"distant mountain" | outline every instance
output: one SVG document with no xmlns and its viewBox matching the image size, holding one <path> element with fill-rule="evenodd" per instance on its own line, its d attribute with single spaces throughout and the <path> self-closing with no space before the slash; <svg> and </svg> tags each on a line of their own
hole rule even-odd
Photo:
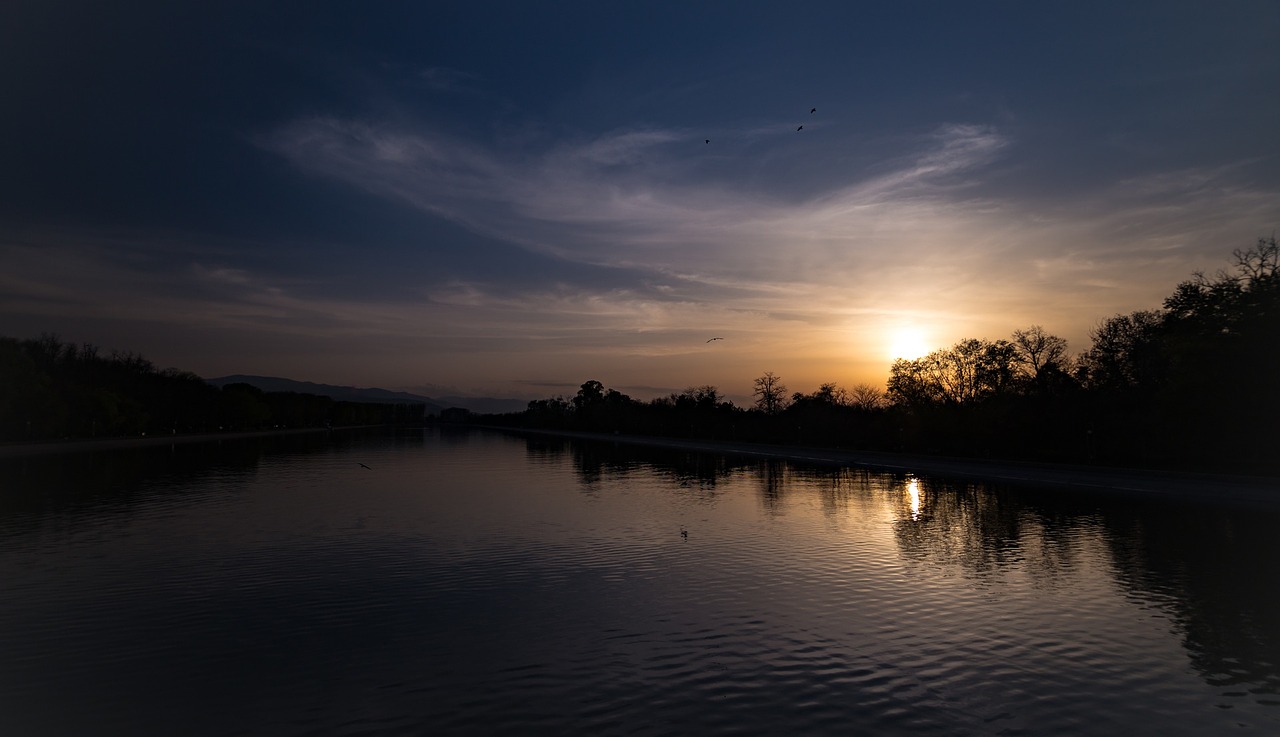
<svg viewBox="0 0 1280 737">
<path fill-rule="evenodd" d="M 432 401 L 442 404 L 447 407 L 462 407 L 476 413 L 485 414 L 497 414 L 521 412 L 527 409 L 529 400 L 480 397 L 466 397 L 446 396 L 434 398 Z"/>
<path fill-rule="evenodd" d="M 206 379 L 207 383 L 219 387 L 235 383 L 245 383 L 267 392 L 292 392 L 330 397 L 338 401 L 388 403 L 425 403 L 427 413 L 439 415 L 444 408 L 461 407 L 477 413 L 488 414 L 523 411 L 527 406 L 527 402 L 523 400 L 465 397 L 447 397 L 433 398 L 409 393 L 376 388 L 359 388 L 347 386 L 339 386 L 292 380 L 287 378 L 244 375 L 232 375 L 223 377 Z"/>
<path fill-rule="evenodd" d="M 367 403 L 419 403 L 427 405 L 426 410 L 428 414 L 439 414 L 443 407 L 430 398 L 403 392 L 398 392 L 377 388 L 359 388 L 347 386 L 339 386 L 298 381 L 285 378 L 244 375 L 232 375 L 205 380 L 210 384 L 220 388 L 228 384 L 245 383 L 267 392 L 291 392 L 329 397 L 339 401 Z"/>
</svg>

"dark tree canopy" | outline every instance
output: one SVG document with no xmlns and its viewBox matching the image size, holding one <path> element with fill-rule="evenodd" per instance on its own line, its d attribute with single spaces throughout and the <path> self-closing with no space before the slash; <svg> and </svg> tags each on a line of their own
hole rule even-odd
<svg viewBox="0 0 1280 737">
<path fill-rule="evenodd" d="M 1233 254 L 1232 268 L 1209 277 L 1199 272 L 1177 286 L 1160 308 L 1103 318 L 1091 333 L 1091 345 L 1073 359 L 1064 340 L 1035 325 L 1014 331 L 1009 341 L 968 338 L 918 359 L 894 361 L 885 390 L 862 383 L 850 390 L 828 381 L 809 393 L 789 391 L 771 371 L 754 379 L 752 409 L 737 408 L 716 385 L 698 385 L 643 403 L 594 379 L 583 382 L 574 396 L 532 400 L 524 412 L 483 421 L 535 427 L 1060 461 L 1174 467 L 1279 475 L 1280 408 L 1280 249 L 1271 237 Z M 216 389 L 188 371 L 157 368 L 141 355 L 63 343 L 51 334 L 32 340 L 0 339 L 0 440 L 18 440 L 303 426 L 397 422 L 415 413 L 300 394 L 266 393 L 244 383 Z"/>
<path fill-rule="evenodd" d="M 753 408 L 745 411 L 723 401 L 716 387 L 693 387 L 650 402 L 604 402 L 599 398 L 613 395 L 598 382 L 585 383 L 571 408 L 563 398 L 534 402 L 522 420 L 615 430 L 949 454 L 1276 473 L 1280 396 L 1280 252 L 1273 237 L 1233 253 L 1232 269 L 1208 278 L 1201 273 L 1178 285 L 1160 308 L 1103 318 L 1091 332 L 1091 344 L 1073 357 L 1065 340 L 1036 325 L 1014 330 L 1009 340 L 966 339 L 917 359 L 894 361 L 885 390 L 862 383 L 849 390 L 829 381 L 811 392 L 789 392 L 776 374 L 767 372 L 753 380 Z M 608 409 L 594 415 L 569 411 L 596 402 Z"/>
<path fill-rule="evenodd" d="M 958 342 L 950 348 L 932 352 L 923 358 L 911 360 L 899 359 L 892 365 L 888 388 L 889 395 L 895 402 L 908 405 L 925 405 L 930 404 L 963 405 L 976 403 L 999 396 L 1010 390 L 1014 381 L 1016 352 L 1013 344 L 1006 340 L 988 341 L 977 339 L 966 339 Z"/>
<path fill-rule="evenodd" d="M 1163 315 L 1156 311 L 1139 311 L 1126 315 L 1118 315 L 1104 320 L 1091 331 L 1092 347 L 1080 356 L 1078 374 L 1086 388 L 1108 392 L 1151 391 L 1162 383 L 1166 372 L 1167 360 L 1161 334 Z"/>
<path fill-rule="evenodd" d="M 55 438 L 100 438 L 147 434 L 169 434 L 288 427 L 381 424 L 423 417 L 421 404 L 414 409 L 392 405 L 338 402 L 328 397 L 284 392 L 267 393 L 247 384 L 230 384 L 219 390 L 191 372 L 171 368 L 160 370 L 139 354 L 114 351 L 106 354 L 96 346 L 63 343 L 55 335 L 45 334 L 33 340 L 0 339 L 0 440 L 39 440 Z"/>
</svg>

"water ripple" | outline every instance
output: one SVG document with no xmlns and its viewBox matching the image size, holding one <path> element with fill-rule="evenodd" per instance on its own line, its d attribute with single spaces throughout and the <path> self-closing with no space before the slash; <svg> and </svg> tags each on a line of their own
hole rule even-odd
<svg viewBox="0 0 1280 737">
<path fill-rule="evenodd" d="M 693 472 L 668 460 L 630 459 L 613 468 L 581 450 L 560 455 L 485 435 L 357 447 L 377 476 L 351 463 L 353 449 L 259 458 L 257 471 L 215 472 L 174 483 L 145 482 L 125 495 L 8 519 L 0 534 L 1 733 L 10 734 L 370 735 L 459 734 L 727 735 L 732 734 L 1210 734 L 1243 727 L 1280 732 L 1280 631 L 1268 593 L 1221 581 L 1237 564 L 1275 571 L 1278 547 L 1265 522 L 1128 508 L 1082 510 L 1011 492 L 923 479 L 693 461 Z M 1215 539 L 1213 568 L 1169 543 L 1193 534 L 1233 533 Z"/>
</svg>

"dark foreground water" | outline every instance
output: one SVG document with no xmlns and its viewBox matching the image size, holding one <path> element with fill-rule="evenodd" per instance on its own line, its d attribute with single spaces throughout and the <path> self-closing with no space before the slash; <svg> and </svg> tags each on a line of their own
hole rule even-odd
<svg viewBox="0 0 1280 737">
<path fill-rule="evenodd" d="M 1273 511 L 992 488 L 932 479 L 474 432 L 319 435 L 0 460 L 0 735 L 482 735 L 1159 734 L 1163 735 L 1280 734 L 1280 515 Z"/>
</svg>

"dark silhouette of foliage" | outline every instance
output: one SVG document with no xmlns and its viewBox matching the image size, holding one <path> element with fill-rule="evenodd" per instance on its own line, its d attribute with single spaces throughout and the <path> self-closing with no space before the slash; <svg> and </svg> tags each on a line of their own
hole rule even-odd
<svg viewBox="0 0 1280 737">
<path fill-rule="evenodd" d="M 10 441 L 67 438 L 85 439 L 139 435 L 353 425 L 369 425 L 421 420 L 423 406 L 339 402 L 327 397 L 287 392 L 264 392 L 247 384 L 231 384 L 219 390 L 192 373 L 175 369 L 159 370 L 143 356 L 129 352 L 104 353 L 97 346 L 62 343 L 54 334 L 44 334 L 31 341 L 0 337 L 0 440 Z"/>
<path fill-rule="evenodd" d="M 911 405 L 941 404 L 946 405 L 970 405 L 996 397 L 1010 390 L 1014 382 L 1016 349 L 1012 343 L 1002 340 L 991 342 L 978 339 L 966 339 L 958 342 L 949 349 L 935 351 L 922 358 L 913 360 L 899 359 L 892 365 L 888 388 L 889 395 L 895 402 Z"/>
<path fill-rule="evenodd" d="M 1233 268 L 1210 277 L 1198 273 L 1178 286 L 1160 308 L 1104 318 L 1091 333 L 1092 345 L 1072 359 L 1066 341 L 1035 325 L 1014 331 L 1010 340 L 966 339 L 919 359 L 894 361 L 885 390 L 863 384 L 847 390 L 834 382 L 791 395 L 772 371 L 754 380 L 754 407 L 736 408 L 715 385 L 694 386 L 644 403 L 594 380 L 585 381 L 574 396 L 531 401 L 524 412 L 497 416 L 461 416 L 456 420 L 527 427 L 978 456 L 1277 474 L 1280 435 L 1280 250 L 1274 237 L 1233 253 Z M 158 370 L 142 356 L 62 343 L 48 334 L 33 340 L 0 339 L 0 440 L 20 440 L 335 425 L 369 425 L 422 420 L 422 406 L 342 402 L 306 394 L 264 392 L 244 383 L 216 389 L 193 374 L 174 369 Z"/>
<path fill-rule="evenodd" d="M 767 414 L 775 414 L 786 407 L 786 395 L 787 389 L 780 379 L 770 371 L 766 372 L 754 380 L 754 390 L 753 395 L 756 399 L 756 408 Z"/>
<path fill-rule="evenodd" d="M 868 383 L 860 383 L 849 390 L 848 401 L 851 406 L 864 411 L 872 411 L 888 407 L 889 400 L 885 390 Z"/>
<path fill-rule="evenodd" d="M 1277 458 L 1277 417 L 1280 413 L 1280 317 L 1280 250 L 1274 237 L 1259 240 L 1253 248 L 1234 251 L 1234 273 L 1221 271 L 1212 279 L 1200 274 L 1178 286 L 1173 295 L 1166 299 L 1162 335 L 1168 358 L 1162 385 L 1157 387 L 1148 412 L 1166 426 L 1168 452 L 1174 456 L 1197 452 L 1243 456 L 1255 464 Z"/>
<path fill-rule="evenodd" d="M 1094 345 L 1080 356 L 1077 374 L 1085 387 L 1096 392 L 1114 395 L 1129 395 L 1152 392 L 1164 382 L 1168 364 L 1162 332 L 1163 316 L 1159 311 L 1138 311 L 1127 315 L 1117 315 L 1103 321 L 1090 332 Z"/>
<path fill-rule="evenodd" d="M 598 381 L 587 382 L 571 402 L 562 398 L 532 402 L 524 414 L 497 418 L 498 422 L 527 426 L 844 447 L 1080 463 L 1117 464 L 1267 474 L 1280 474 L 1280 381 L 1280 249 L 1274 237 L 1233 253 L 1234 267 L 1211 278 L 1199 273 L 1176 288 L 1160 310 L 1143 310 L 1104 319 L 1091 331 L 1091 345 L 1076 357 L 1069 355 L 1067 342 L 1036 325 L 1014 331 L 1010 340 L 967 339 L 918 359 L 894 361 L 885 390 L 863 384 L 848 390 L 830 382 L 809 393 L 787 394 L 779 378 L 769 371 L 753 381 L 754 407 L 743 410 L 723 400 L 716 387 L 697 387 L 643 404 L 606 389 Z"/>
<path fill-rule="evenodd" d="M 1012 341 L 1017 380 L 1021 382 L 1024 391 L 1040 396 L 1059 395 L 1069 390 L 1075 384 L 1071 375 L 1072 361 L 1068 353 L 1068 344 L 1065 339 L 1046 333 L 1040 325 L 1033 325 L 1028 328 L 1014 331 Z"/>
</svg>

